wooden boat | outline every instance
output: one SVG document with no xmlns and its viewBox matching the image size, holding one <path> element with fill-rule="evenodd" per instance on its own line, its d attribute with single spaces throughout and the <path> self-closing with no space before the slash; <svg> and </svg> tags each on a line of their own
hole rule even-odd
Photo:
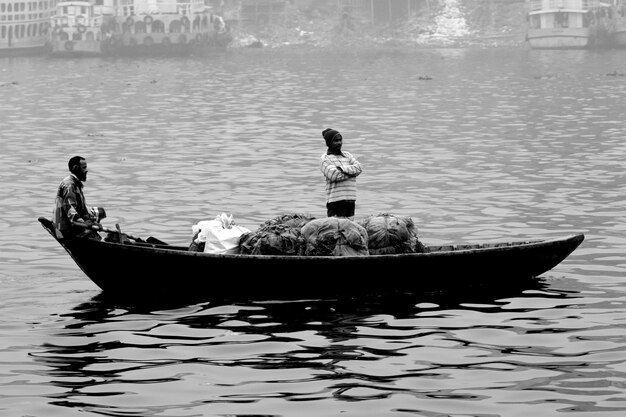
<svg viewBox="0 0 626 417">
<path fill-rule="evenodd" d="M 608 1 L 592 0 L 530 0 L 529 5 L 527 39 L 532 49 L 580 49 L 603 45 L 608 42 L 610 21 L 610 5 Z"/>
<path fill-rule="evenodd" d="M 553 239 L 478 245 L 428 246 L 425 253 L 396 254 L 340 257 L 215 254 L 189 251 L 188 247 L 168 245 L 150 237 L 146 242 L 128 241 L 120 243 L 83 239 L 65 239 L 58 236 L 51 220 L 39 217 L 41 224 L 66 250 L 86 275 L 106 294 L 142 297 L 171 297 L 185 296 L 208 299 L 237 297 L 283 299 L 335 296 L 394 291 L 410 293 L 470 285 L 481 285 L 496 282 L 512 284 L 517 281 L 535 278 L 556 266 L 580 245 L 584 238 L 582 234 Z"/>
<path fill-rule="evenodd" d="M 57 4 L 57 12 L 52 21 L 53 25 L 51 33 L 50 46 L 50 56 L 57 57 L 97 56 L 102 54 L 101 46 L 102 36 L 100 28 L 102 21 L 102 16 L 95 15 L 93 5 L 87 1 L 62 1 Z"/>
</svg>

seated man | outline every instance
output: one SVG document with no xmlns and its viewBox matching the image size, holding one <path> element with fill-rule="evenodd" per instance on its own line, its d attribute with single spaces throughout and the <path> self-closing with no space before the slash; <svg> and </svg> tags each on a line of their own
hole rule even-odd
<svg viewBox="0 0 626 417">
<path fill-rule="evenodd" d="M 93 208 L 87 208 L 82 190 L 84 181 L 86 181 L 88 172 L 86 159 L 80 156 L 74 156 L 69 160 L 68 165 L 70 175 L 63 179 L 58 189 L 55 201 L 55 205 L 53 213 L 53 221 L 57 230 L 64 238 L 85 237 L 101 240 L 100 234 L 90 228 L 106 215 L 103 209 Z"/>
</svg>

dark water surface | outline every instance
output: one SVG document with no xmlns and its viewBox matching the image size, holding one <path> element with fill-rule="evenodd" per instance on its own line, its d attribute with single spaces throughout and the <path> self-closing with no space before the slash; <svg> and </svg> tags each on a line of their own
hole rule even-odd
<svg viewBox="0 0 626 417">
<path fill-rule="evenodd" d="M 241 51 L 196 58 L 50 60 L 28 57 L 0 59 L 0 172 L 4 189 L 0 207 L 0 416 L 232 416 L 236 415 L 345 416 L 624 416 L 626 403 L 626 51 L 434 50 L 386 51 Z M 301 212 L 323 217 L 323 181 L 317 162 L 325 148 L 320 132 L 332 126 L 344 135 L 344 148 L 357 156 L 365 168 L 358 181 L 357 217 L 384 212 L 412 216 L 425 243 L 491 242 L 586 233 L 586 242 L 564 262 L 532 284 L 509 285 L 461 293 L 453 291 L 396 297 L 377 295 L 350 300 L 250 301 L 236 299 L 187 305 L 128 305 L 106 299 L 37 223 L 37 216 L 50 216 L 56 188 L 73 154 L 86 156 L 90 170 L 85 192 L 89 204 L 107 208 L 106 227 L 118 223 L 130 233 L 187 245 L 192 225 L 227 210 L 239 224 L 252 229 L 278 214 Z M 222 279 L 236 279 L 237 271 L 224 271 Z M 294 270 L 294 285 L 316 285 L 300 282 Z M 114 274 L 119 265 L 102 265 Z"/>
</svg>

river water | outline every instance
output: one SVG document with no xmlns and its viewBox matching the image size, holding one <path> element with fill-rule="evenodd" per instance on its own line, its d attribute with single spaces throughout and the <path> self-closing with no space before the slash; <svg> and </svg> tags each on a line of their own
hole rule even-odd
<svg viewBox="0 0 626 417">
<path fill-rule="evenodd" d="M 0 172 L 4 191 L 0 206 L 0 416 L 391 416 L 624 416 L 626 406 L 626 51 L 536 51 L 524 49 L 329 50 L 233 50 L 204 57 L 177 58 L 50 60 L 36 56 L 0 59 Z M 57 185 L 66 174 L 68 158 L 78 153 L 88 159 L 90 173 L 84 189 L 89 204 L 107 208 L 106 227 L 116 223 L 134 236 L 155 236 L 172 243 L 189 244 L 192 224 L 229 211 L 237 223 L 252 229 L 278 214 L 303 213 L 324 217 L 323 180 L 317 163 L 325 148 L 320 132 L 330 126 L 344 135 L 344 148 L 361 160 L 356 217 L 384 212 L 413 217 L 424 243 L 491 242 L 584 233 L 587 239 L 569 258 L 532 284 L 458 293 L 452 290 L 393 299 L 375 295 L 348 300 L 242 300 L 154 306 L 125 305 L 105 298 L 37 222 L 37 216 L 50 216 Z M 237 271 L 222 271 L 217 279 L 237 279 Z M 120 265 L 101 265 L 115 274 Z M 294 285 L 316 285 L 300 282 L 294 270 Z"/>
</svg>

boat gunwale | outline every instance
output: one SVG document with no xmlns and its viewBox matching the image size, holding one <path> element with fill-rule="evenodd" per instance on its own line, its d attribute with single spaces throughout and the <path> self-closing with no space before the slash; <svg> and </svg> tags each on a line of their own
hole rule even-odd
<svg viewBox="0 0 626 417">
<path fill-rule="evenodd" d="M 337 262 L 355 260 L 381 260 L 454 256 L 494 252 L 504 252 L 529 249 L 536 249 L 561 244 L 573 245 L 572 252 L 581 244 L 585 237 L 583 233 L 574 233 L 568 235 L 551 238 L 478 244 L 440 245 L 430 245 L 425 248 L 451 248 L 447 250 L 438 250 L 416 253 L 388 254 L 373 254 L 358 256 L 331 256 L 309 255 L 290 255 L 220 254 L 191 251 L 185 246 L 150 243 L 150 242 L 123 243 L 91 240 L 85 240 L 94 246 L 106 247 L 133 252 L 146 252 L 154 254 L 175 254 L 185 256 L 192 256 L 218 259 L 222 258 L 229 259 L 255 259 L 271 261 L 281 260 L 298 261 L 316 261 Z M 66 239 L 57 237 L 51 221 L 41 216 L 38 221 L 53 237 L 59 243 L 71 253 L 74 248 Z M 477 246 L 469 248 L 465 246 Z"/>
<path fill-rule="evenodd" d="M 91 241 L 98 244 L 115 247 L 123 250 L 149 252 L 156 254 L 183 254 L 187 256 L 196 256 L 210 258 L 251 259 L 282 260 L 316 260 L 337 261 L 371 259 L 377 260 L 420 257 L 449 256 L 488 252 L 501 252 L 520 249 L 537 248 L 560 243 L 578 242 L 577 247 L 584 239 L 584 234 L 579 233 L 560 237 L 522 241 L 500 242 L 479 244 L 471 248 L 463 248 L 463 246 L 471 246 L 475 245 L 431 245 L 425 247 L 436 248 L 447 247 L 452 249 L 444 250 L 435 250 L 426 252 L 393 254 L 373 254 L 358 256 L 333 256 L 311 255 L 289 255 L 212 253 L 189 251 L 186 246 L 164 245 L 145 243 L 125 243 L 97 241 Z"/>
<path fill-rule="evenodd" d="M 71 5 L 86 6 L 93 6 L 91 5 L 93 4 L 86 0 L 68 0 L 64 1 L 61 1 L 57 3 L 55 8 L 59 8 Z M 66 15 L 70 15 L 68 14 L 63 14 Z"/>
<path fill-rule="evenodd" d="M 575 9 L 577 8 L 568 9 L 562 8 L 564 9 L 553 8 L 549 8 L 551 9 L 546 9 L 529 11 L 527 15 L 547 14 L 552 13 L 576 13 L 585 14 L 589 12 L 589 11 L 594 9 Z"/>
</svg>

